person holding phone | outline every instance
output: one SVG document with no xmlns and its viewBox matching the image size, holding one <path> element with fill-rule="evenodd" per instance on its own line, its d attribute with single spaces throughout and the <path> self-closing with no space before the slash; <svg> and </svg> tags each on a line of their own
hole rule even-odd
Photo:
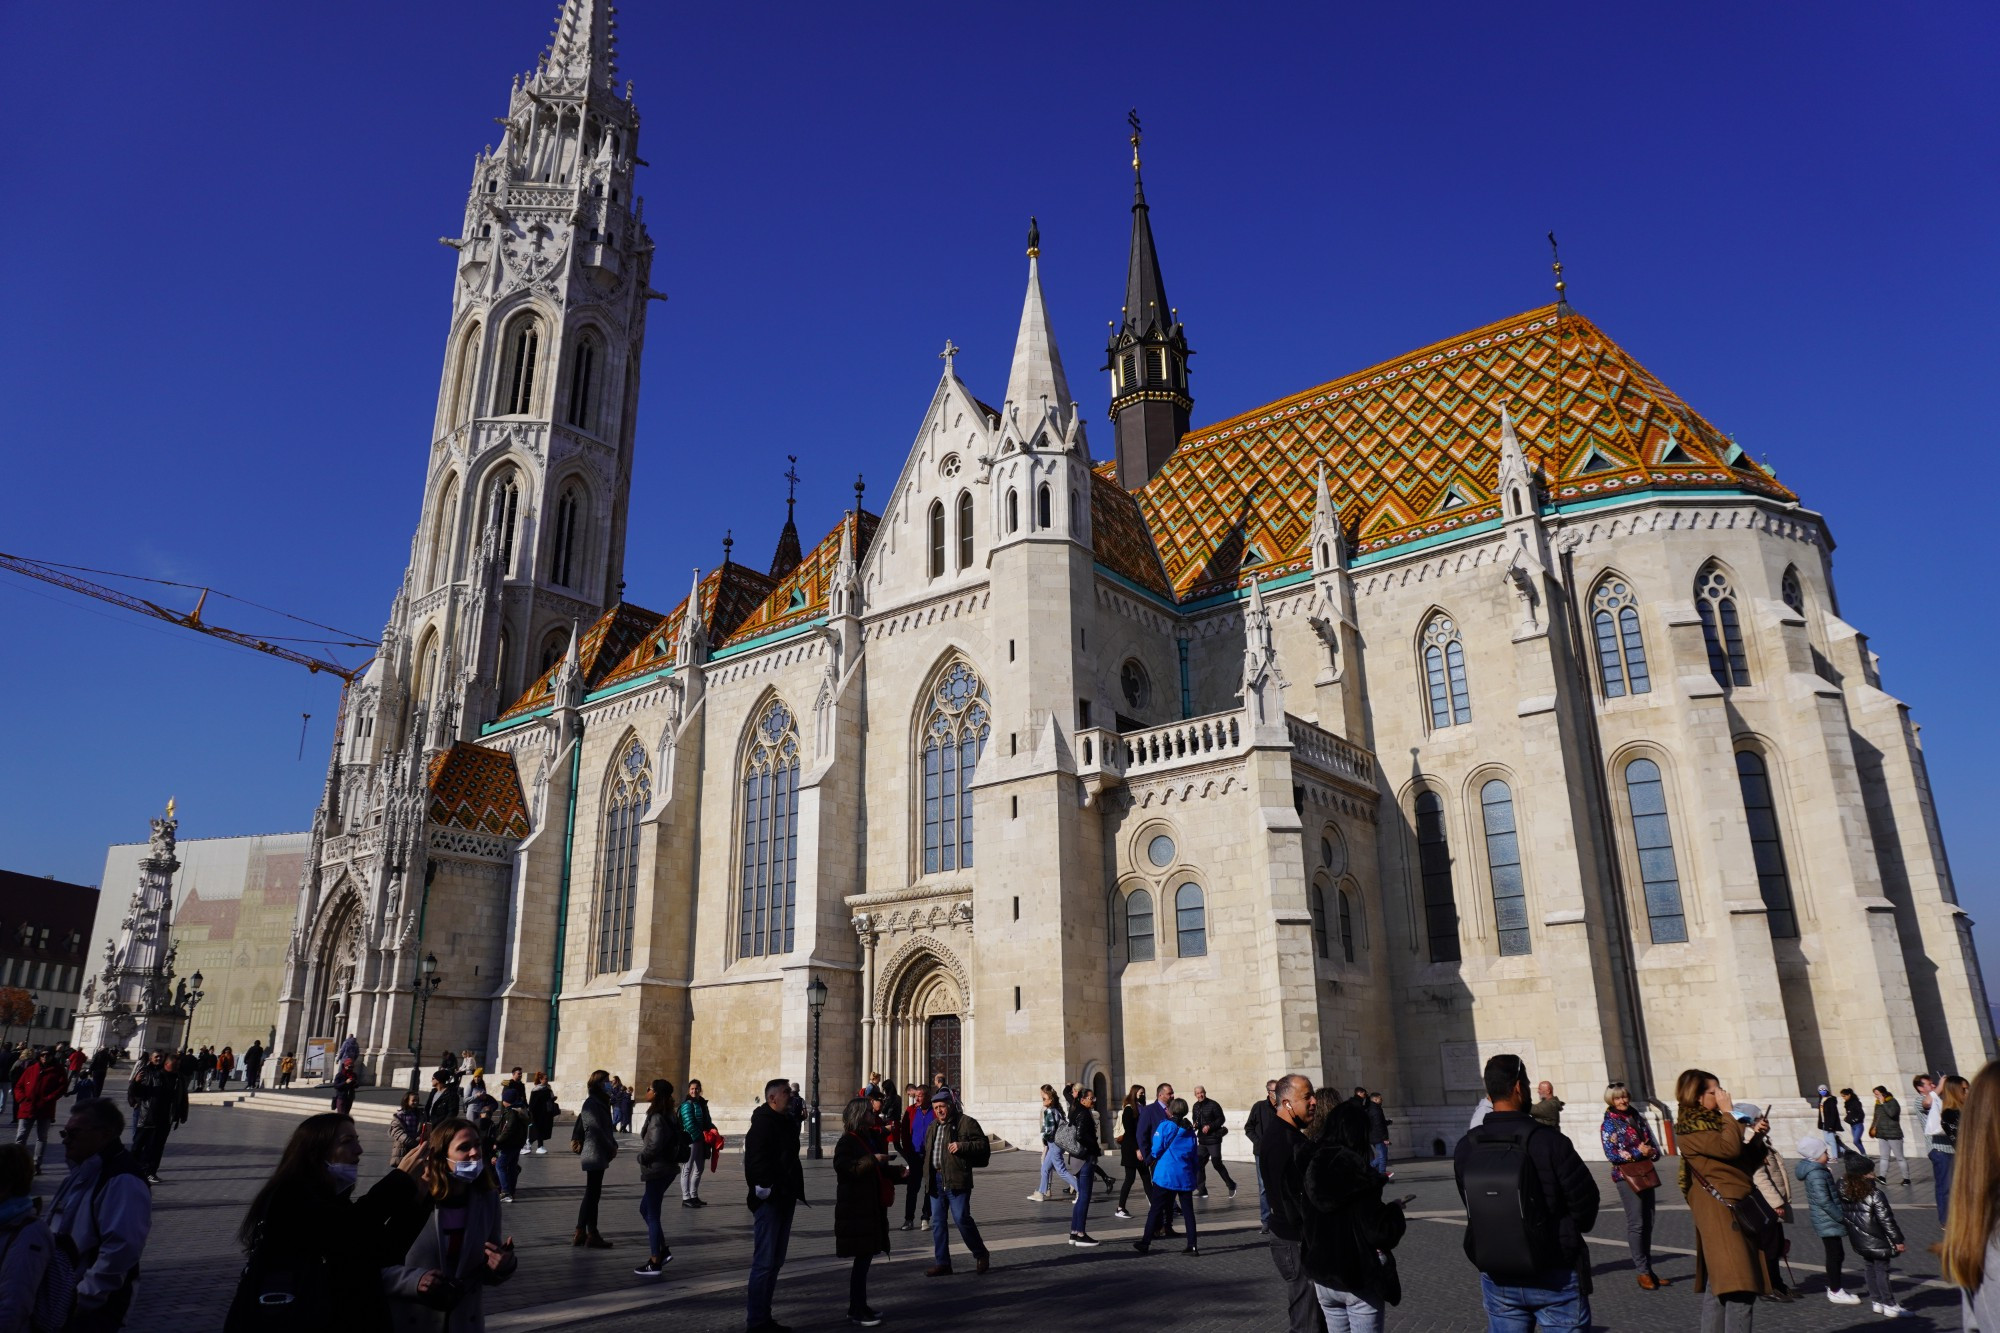
<svg viewBox="0 0 2000 1333">
<path fill-rule="evenodd" d="M 1634 1105 L 1629 1087 L 1622 1081 L 1614 1081 L 1606 1086 L 1604 1097 L 1606 1107 L 1600 1130 L 1601 1145 L 1612 1166 L 1612 1179 L 1625 1213 L 1628 1249 L 1640 1289 L 1656 1290 L 1671 1283 L 1654 1272 L 1651 1249 L 1659 1176 L 1656 1164 L 1662 1154 L 1642 1111 Z"/>
<path fill-rule="evenodd" d="M 483 1333 L 483 1288 L 507 1281 L 518 1267 L 511 1238 L 502 1236 L 498 1191 L 494 1175 L 482 1157 L 479 1132 L 469 1120 L 455 1117 L 429 1128 L 417 1172 L 428 1214 L 400 1262 L 383 1268 L 380 1281 L 389 1297 L 393 1328 L 404 1333 Z"/>
</svg>

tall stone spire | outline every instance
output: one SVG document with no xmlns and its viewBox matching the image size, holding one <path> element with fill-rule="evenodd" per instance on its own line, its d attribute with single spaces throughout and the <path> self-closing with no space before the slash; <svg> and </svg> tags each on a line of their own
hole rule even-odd
<svg viewBox="0 0 2000 1333">
<path fill-rule="evenodd" d="M 1115 425 L 1115 457 L 1118 483 L 1129 490 L 1137 490 L 1159 470 L 1187 430 L 1192 403 L 1188 390 L 1188 358 L 1192 355 L 1176 312 L 1168 303 L 1143 188 L 1139 150 L 1142 135 L 1136 110 L 1130 116 L 1134 184 L 1133 221 L 1124 309 L 1110 339 L 1105 369 L 1112 374 L 1111 415 Z"/>
<path fill-rule="evenodd" d="M 616 79 L 616 9 L 605 0 L 564 0 L 545 60 L 544 70 L 557 78 L 584 79 L 591 87 L 609 87 Z"/>
<path fill-rule="evenodd" d="M 802 548 L 794 517 L 796 486 L 799 479 L 796 469 L 797 456 L 788 456 L 789 467 L 785 477 L 788 483 L 787 517 L 779 538 L 769 570 L 770 576 L 775 579 L 783 579 L 796 569 L 802 559 Z"/>
<path fill-rule="evenodd" d="M 1039 276 L 1039 228 L 1031 217 L 1028 248 L 1029 268 L 1026 294 L 1002 411 L 1014 413 L 1023 433 L 1031 439 L 1046 412 L 1066 413 L 1072 402 L 1050 322 Z"/>
</svg>

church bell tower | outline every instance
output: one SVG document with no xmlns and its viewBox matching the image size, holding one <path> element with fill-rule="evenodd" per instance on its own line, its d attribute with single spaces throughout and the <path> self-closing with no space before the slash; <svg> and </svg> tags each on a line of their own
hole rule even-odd
<svg viewBox="0 0 2000 1333">
<path fill-rule="evenodd" d="M 1176 311 L 1168 305 L 1140 173 L 1140 122 L 1135 110 L 1129 117 L 1135 185 L 1132 234 L 1124 309 L 1109 342 L 1106 367 L 1113 381 L 1110 414 L 1114 423 L 1116 480 L 1125 490 L 1137 490 L 1159 471 L 1187 431 L 1192 404 L 1188 375 L 1189 348 Z"/>
</svg>

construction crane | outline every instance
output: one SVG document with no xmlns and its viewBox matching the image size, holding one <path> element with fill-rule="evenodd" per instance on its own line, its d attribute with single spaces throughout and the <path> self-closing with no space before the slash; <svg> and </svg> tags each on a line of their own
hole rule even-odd
<svg viewBox="0 0 2000 1333">
<path fill-rule="evenodd" d="M 288 644 L 374 649 L 378 642 L 355 636 L 336 639 L 259 636 L 207 622 L 202 617 L 211 589 L 195 585 L 56 563 L 0 552 L 0 567 L 132 611 L 300 665 L 314 673 L 327 672 L 349 684 L 365 670 L 371 658 L 354 667 L 347 667 L 327 656 L 317 656 Z M 193 610 L 183 613 L 79 575 L 89 573 L 199 591 Z M 348 633 L 218 592 L 221 597 L 335 634 Z"/>
</svg>

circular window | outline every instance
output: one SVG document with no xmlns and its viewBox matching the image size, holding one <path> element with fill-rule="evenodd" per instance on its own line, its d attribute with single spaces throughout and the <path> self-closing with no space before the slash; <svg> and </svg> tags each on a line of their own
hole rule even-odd
<svg viewBox="0 0 2000 1333">
<path fill-rule="evenodd" d="M 1144 667 L 1135 659 L 1128 659 L 1122 666 L 1120 676 L 1121 691 L 1128 706 L 1136 710 L 1144 707 L 1150 702 L 1150 682 Z"/>
<path fill-rule="evenodd" d="M 1320 848 L 1322 864 L 1332 875 L 1339 876 L 1345 869 L 1346 852 L 1342 836 L 1336 828 L 1328 826 L 1323 835 Z"/>
<path fill-rule="evenodd" d="M 941 475 L 947 477 L 953 477 L 958 475 L 961 469 L 961 459 L 955 452 L 946 455 L 940 460 L 939 469 Z"/>
<path fill-rule="evenodd" d="M 1176 849 L 1172 837 L 1162 834 L 1152 838 L 1147 849 L 1148 858 L 1154 866 L 1163 868 L 1171 864 L 1174 858 Z"/>
</svg>

